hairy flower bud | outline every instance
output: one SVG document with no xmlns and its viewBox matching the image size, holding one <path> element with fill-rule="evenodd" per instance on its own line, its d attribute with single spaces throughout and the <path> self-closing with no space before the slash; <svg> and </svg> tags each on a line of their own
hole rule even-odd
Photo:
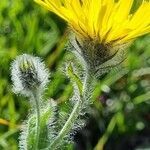
<svg viewBox="0 0 150 150">
<path fill-rule="evenodd" d="M 48 71 L 49 70 L 45 69 L 45 65 L 41 62 L 40 58 L 31 56 L 32 55 L 24 54 L 17 57 L 12 64 L 11 68 L 11 72 L 13 84 L 13 89 L 15 93 L 19 93 L 27 96 L 31 94 L 32 91 L 36 90 L 43 91 L 43 90 L 48 82 L 48 75 L 49 77 Z"/>
</svg>

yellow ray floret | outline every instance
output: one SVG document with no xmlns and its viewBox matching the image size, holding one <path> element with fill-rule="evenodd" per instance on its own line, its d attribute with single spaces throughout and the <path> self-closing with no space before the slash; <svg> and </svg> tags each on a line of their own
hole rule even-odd
<svg viewBox="0 0 150 150">
<path fill-rule="evenodd" d="M 99 42 L 108 43 L 115 43 L 120 44 L 125 43 L 142 35 L 146 34 L 150 32 L 150 1 L 146 0 L 143 0 L 143 1 L 137 10 L 133 13 L 131 13 L 131 9 L 133 5 L 134 0 L 117 0 L 119 1 L 113 0 L 34 0 L 38 3 L 46 8 L 50 11 L 56 14 L 62 18 L 67 22 L 75 32 L 84 37 L 90 37 L 90 38 L 98 40 Z"/>
</svg>

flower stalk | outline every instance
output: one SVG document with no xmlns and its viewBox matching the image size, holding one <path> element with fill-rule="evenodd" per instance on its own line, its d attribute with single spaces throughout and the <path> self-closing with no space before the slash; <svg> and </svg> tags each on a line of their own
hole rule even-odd
<svg viewBox="0 0 150 150">
<path fill-rule="evenodd" d="M 80 113 L 82 110 L 83 104 L 84 106 L 86 102 L 89 103 L 87 97 L 86 93 L 88 88 L 89 88 L 89 84 L 91 81 L 91 77 L 87 69 L 85 72 L 86 72 L 83 84 L 75 73 L 74 75 L 73 66 L 71 65 L 69 66 L 68 67 L 68 72 L 69 76 L 73 82 L 74 83 L 75 83 L 77 87 L 79 92 L 78 93 L 78 99 L 75 99 L 78 101 L 76 101 L 71 113 L 68 119 L 65 124 L 61 130 L 58 135 L 49 147 L 49 148 L 54 149 L 56 149 L 58 145 L 58 143 L 60 143 L 63 139 L 64 137 L 70 133 L 73 128 L 73 125 L 74 127 L 76 121 L 78 120 Z M 90 94 L 92 94 L 91 92 Z"/>
<path fill-rule="evenodd" d="M 80 109 L 80 105 L 82 105 L 82 100 L 78 100 L 75 106 L 74 107 L 72 112 L 70 116 L 64 126 L 61 130 L 57 137 L 56 138 L 49 147 L 49 148 L 54 149 L 57 147 L 58 143 L 62 142 L 61 141 L 64 137 L 64 136 L 68 134 L 72 128 L 73 125 L 75 120 L 76 120 L 79 114 Z"/>
<path fill-rule="evenodd" d="M 37 91 L 33 93 L 33 99 L 35 103 L 36 117 L 36 124 L 35 139 L 35 150 L 38 150 L 39 141 L 40 135 L 40 97 Z"/>
</svg>

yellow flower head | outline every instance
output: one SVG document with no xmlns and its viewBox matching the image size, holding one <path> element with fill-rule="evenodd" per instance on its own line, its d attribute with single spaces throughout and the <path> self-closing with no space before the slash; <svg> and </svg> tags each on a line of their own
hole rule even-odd
<svg viewBox="0 0 150 150">
<path fill-rule="evenodd" d="M 56 14 L 66 21 L 75 33 L 76 37 L 76 43 L 82 50 L 82 55 L 85 59 L 88 64 L 90 64 L 90 68 L 95 68 L 107 61 L 111 58 L 125 45 L 134 39 L 142 35 L 146 34 L 150 32 L 150 0 L 143 0 L 140 6 L 133 12 L 131 11 L 133 6 L 134 0 L 34 0 L 38 3 L 46 8 L 50 11 Z"/>
<path fill-rule="evenodd" d="M 150 2 L 145 0 L 143 0 L 143 1 L 139 8 L 133 13 L 131 13 L 131 10 L 134 0 L 117 0 L 119 1 L 113 0 L 35 0 L 35 1 L 49 10 L 53 12 L 65 20 L 76 32 L 84 37 L 90 37 L 90 38 L 98 40 L 100 42 L 109 43 L 115 41 L 120 44 L 128 41 L 142 35 L 146 34 L 150 32 Z"/>
</svg>

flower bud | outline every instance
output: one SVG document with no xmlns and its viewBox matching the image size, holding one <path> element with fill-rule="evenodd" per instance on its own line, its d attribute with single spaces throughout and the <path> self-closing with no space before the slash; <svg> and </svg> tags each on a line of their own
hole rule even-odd
<svg viewBox="0 0 150 150">
<path fill-rule="evenodd" d="M 24 54 L 19 56 L 14 60 L 14 61 L 11 66 L 11 72 L 13 84 L 13 88 L 14 92 L 19 94 L 19 93 L 24 95 L 29 96 L 32 92 L 36 90 L 43 91 L 45 87 L 48 82 L 48 78 L 49 74 L 47 69 L 45 69 L 45 65 L 41 62 L 40 58 L 31 56 L 32 55 Z"/>
</svg>

